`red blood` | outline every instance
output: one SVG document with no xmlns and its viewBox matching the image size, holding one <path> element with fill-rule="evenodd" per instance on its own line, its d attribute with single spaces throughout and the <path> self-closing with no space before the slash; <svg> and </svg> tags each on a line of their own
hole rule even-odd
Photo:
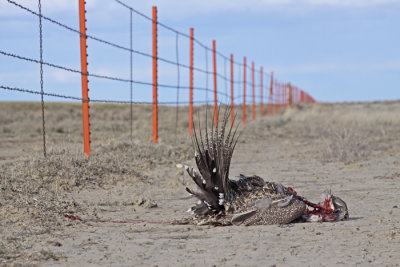
<svg viewBox="0 0 400 267">
<path fill-rule="evenodd" d="M 66 214 L 62 215 L 66 218 L 67 218 L 74 221 L 77 220 L 77 221 L 81 221 L 83 220 L 78 217 L 73 215 Z"/>
</svg>

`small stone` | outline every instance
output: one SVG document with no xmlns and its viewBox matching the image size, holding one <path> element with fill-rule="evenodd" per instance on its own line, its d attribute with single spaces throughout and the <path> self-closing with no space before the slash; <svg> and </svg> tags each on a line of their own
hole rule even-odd
<svg viewBox="0 0 400 267">
<path fill-rule="evenodd" d="M 175 165 L 177 166 L 176 167 L 180 169 L 181 168 L 183 168 L 183 165 L 179 163 Z"/>
<path fill-rule="evenodd" d="M 398 208 L 398 206 L 396 205 L 394 205 L 393 208 Z"/>
</svg>

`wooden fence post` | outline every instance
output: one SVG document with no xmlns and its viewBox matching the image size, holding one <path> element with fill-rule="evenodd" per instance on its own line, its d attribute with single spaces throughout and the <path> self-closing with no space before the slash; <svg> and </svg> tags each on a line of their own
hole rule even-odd
<svg viewBox="0 0 400 267">
<path fill-rule="evenodd" d="M 157 47 L 157 7 L 153 5 L 152 12 L 153 17 L 152 15 L 153 44 L 153 143 L 157 143 L 158 137 L 158 96 L 157 98 L 158 90 L 158 76 Z"/>
<path fill-rule="evenodd" d="M 88 157 L 90 154 L 90 134 L 89 111 L 89 105 L 88 88 L 87 53 L 87 48 L 86 39 L 87 41 L 86 31 L 85 0 L 79 0 L 79 13 L 80 35 L 80 44 L 81 66 L 81 71 L 82 93 L 82 107 L 83 129 L 84 148 L 84 152 Z"/>
<path fill-rule="evenodd" d="M 190 83 L 189 102 L 189 134 L 192 135 L 193 127 L 193 58 L 194 52 L 193 54 L 194 44 L 194 29 L 192 28 L 190 28 L 190 71 L 189 75 L 190 79 L 189 83 Z"/>
</svg>

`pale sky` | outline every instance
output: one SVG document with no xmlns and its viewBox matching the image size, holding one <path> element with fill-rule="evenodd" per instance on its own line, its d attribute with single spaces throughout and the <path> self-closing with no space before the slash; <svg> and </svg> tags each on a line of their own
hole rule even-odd
<svg viewBox="0 0 400 267">
<path fill-rule="evenodd" d="M 242 62 L 245 55 L 249 63 L 255 61 L 257 71 L 262 65 L 266 73 L 273 71 L 277 79 L 295 84 L 309 93 L 318 101 L 367 101 L 400 99 L 400 15 L 400 0 L 257 0 L 206 0 L 200 1 L 184 0 L 133 1 L 126 0 L 122 2 L 151 17 L 151 6 L 158 5 L 158 21 L 188 35 L 190 26 L 195 29 L 195 38 L 210 47 L 214 38 L 217 43 L 217 50 L 228 57 L 233 52 L 235 61 Z M 6 0 L 0 0 L 0 21 L 1 51 L 39 60 L 39 29 L 37 17 L 11 4 Z M 89 35 L 130 48 L 129 11 L 113 0 L 87 0 L 87 26 Z M 80 70 L 79 39 L 77 34 L 64 29 L 47 21 L 43 21 L 43 41 L 44 61 L 74 69 Z M 89 73 L 113 76 L 129 80 L 130 74 L 129 52 L 119 50 L 88 39 Z M 40 91 L 39 66 L 34 63 L 14 59 L 0 54 L 0 85 Z M 44 91 L 80 97 L 80 75 L 44 66 Z M 78 0 L 42 0 L 42 14 L 78 30 Z M 129 83 L 110 81 L 90 77 L 90 98 L 129 100 Z M 151 22 L 133 13 L 133 49 L 151 54 Z M 159 27 L 159 56 L 172 61 L 176 61 L 176 34 Z M 152 72 L 150 59 L 133 54 L 133 80 L 151 82 Z M 161 62 L 159 66 L 159 83 L 177 85 L 177 67 Z M 0 100 L 40 100 L 39 96 L 16 93 L 0 89 Z M 134 101 L 151 101 L 151 87 L 133 84 Z M 188 65 L 189 40 L 181 36 L 178 40 L 180 63 Z M 206 68 L 205 49 L 195 45 L 195 67 Z M 160 88 L 158 101 L 176 101 L 176 89 Z M 208 76 L 208 85 L 205 74 L 195 73 L 195 86 L 212 88 L 212 76 Z M 217 56 L 218 72 L 223 76 L 225 71 L 230 75 L 229 63 Z M 17 3 L 37 12 L 37 0 L 13 0 Z M 188 86 L 188 69 L 180 68 L 180 86 Z M 187 101 L 187 89 L 181 89 L 179 96 L 182 101 Z M 205 100 L 204 92 L 196 91 L 195 100 Z M 235 80 L 242 79 L 243 72 L 235 67 Z M 224 80 L 218 79 L 218 88 L 224 91 L 226 87 Z M 235 95 L 241 94 L 243 88 L 237 84 L 235 88 Z M 212 56 L 208 53 L 208 69 L 212 70 Z M 49 101 L 60 100 L 47 97 Z"/>
</svg>

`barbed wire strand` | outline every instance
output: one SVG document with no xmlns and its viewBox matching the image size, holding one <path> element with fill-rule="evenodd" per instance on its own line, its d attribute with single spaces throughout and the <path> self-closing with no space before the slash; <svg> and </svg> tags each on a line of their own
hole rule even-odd
<svg viewBox="0 0 400 267">
<path fill-rule="evenodd" d="M 140 81 L 127 79 L 116 77 L 92 73 L 82 73 L 81 71 L 72 69 L 67 67 L 60 66 L 55 64 L 43 61 L 43 65 L 49 66 L 55 68 L 61 69 L 67 71 L 79 74 L 83 74 L 89 76 L 87 77 L 92 77 L 110 80 L 122 82 L 125 82 L 142 85 L 153 86 L 153 83 L 149 82 Z M 10 53 L 0 50 L 0 54 L 27 61 L 35 63 L 40 64 L 40 61 L 35 59 L 25 57 Z M 159 87 L 166 88 L 176 88 L 176 85 L 160 84 L 158 84 Z M 213 91 L 208 88 L 198 87 L 193 87 L 193 89 L 199 91 L 203 91 L 207 90 L 211 92 L 211 91 Z M 185 89 L 189 90 L 191 88 L 188 86 L 180 86 L 181 89 Z M 224 95 L 224 93 L 220 92 L 217 94 Z"/>
<path fill-rule="evenodd" d="M 71 100 L 80 101 L 78 102 L 85 101 L 89 101 L 89 99 L 85 99 L 80 97 L 70 96 L 53 93 L 48 93 L 44 92 L 43 95 L 46 96 L 64 99 Z M 14 91 L 32 94 L 39 95 L 41 95 L 41 92 L 32 90 L 15 87 L 11 87 L 3 85 L 0 85 L 0 89 L 2 89 L 10 91 Z M 90 102 L 100 103 L 121 104 L 130 104 L 130 101 L 118 100 L 114 100 L 94 99 L 90 98 Z M 133 104 L 144 105 L 150 105 L 154 104 L 154 102 L 146 101 L 132 101 Z M 175 105 L 177 101 L 166 101 L 162 102 L 158 102 L 158 104 L 163 105 Z M 193 101 L 194 104 L 206 104 L 207 102 L 203 100 L 204 101 Z M 189 101 L 180 101 L 180 104 L 187 105 L 189 104 Z"/>
<path fill-rule="evenodd" d="M 138 15 L 148 20 L 153 21 L 152 18 L 139 11 L 128 5 L 119 0 L 114 0 L 114 1 L 131 10 Z M 157 24 L 162 27 L 166 29 L 184 37 L 188 39 L 190 39 L 190 35 L 187 34 L 177 30 L 158 21 L 157 20 Z M 203 48 L 207 50 L 212 51 L 212 48 L 209 47 L 204 44 L 197 39 L 193 37 L 194 42 Z M 216 51 L 216 54 L 221 57 L 225 59 L 229 60 L 229 57 L 225 55 L 218 51 Z M 234 61 L 235 66 L 236 65 L 243 65 L 243 63 Z"/>
<path fill-rule="evenodd" d="M 150 58 L 153 58 L 153 55 L 143 52 L 125 47 L 121 45 L 105 40 L 99 38 L 85 33 L 86 37 L 96 41 L 113 47 L 127 51 L 131 51 L 136 54 Z M 75 33 L 82 34 L 79 30 L 77 30 L 51 18 L 42 15 L 42 18 L 50 22 Z M 39 16 L 38 13 L 26 7 L 19 4 L 12 0 L 5 0 L 8 2 L 34 15 Z M 114 0 L 129 9 L 133 12 L 151 21 L 153 19 L 147 16 L 133 8 L 125 4 L 118 0 Z M 157 22 L 157 24 L 167 29 L 187 38 L 190 38 L 190 36 L 184 33 L 178 31 L 162 23 Z M 213 50 L 202 43 L 198 40 L 194 38 L 194 42 L 200 46 L 207 50 L 211 51 Z M 173 61 L 161 57 L 157 57 L 157 59 L 163 62 L 170 64 L 177 64 Z M 199 72 L 205 73 L 207 71 L 194 67 L 193 70 Z M 224 58 L 229 59 L 228 57 L 217 51 L 216 50 L 216 54 Z M 182 64 L 180 66 L 185 68 L 190 69 L 190 65 Z M 239 62 L 234 62 L 234 64 L 239 65 L 244 65 Z M 216 73 L 221 78 L 223 78 L 223 75 Z M 259 70 L 255 70 L 256 73 L 259 73 Z M 207 74 L 212 74 L 211 72 Z"/>
<path fill-rule="evenodd" d="M 85 99 L 81 97 L 70 96 L 53 93 L 49 93 L 43 92 L 44 97 L 45 96 L 59 98 L 68 100 L 72 100 L 81 102 L 84 101 L 88 101 L 89 99 Z M 15 91 L 25 93 L 33 94 L 37 95 L 41 95 L 41 92 L 22 88 L 6 86 L 4 85 L 0 85 L 0 89 L 11 91 Z M 130 104 L 131 101 L 115 100 L 94 99 L 90 98 L 90 103 L 91 102 L 100 103 L 123 104 Z M 132 101 L 133 104 L 144 105 L 151 105 L 155 103 L 151 101 Z M 163 105 L 175 105 L 177 101 L 166 101 L 162 102 L 158 102 L 158 104 Z M 204 101 L 193 101 L 194 104 L 206 104 L 209 102 L 202 100 Z M 189 104 L 189 101 L 180 101 L 180 104 L 186 105 Z M 243 97 L 243 94 L 234 97 L 234 99 L 239 99 Z M 258 99 L 261 97 L 259 95 L 255 95 L 256 99 Z M 221 100 L 217 102 L 224 104 Z"/>
<path fill-rule="evenodd" d="M 137 54 L 151 58 L 154 56 L 143 52 L 142 52 L 128 48 L 122 46 L 90 35 L 85 34 L 86 37 L 105 44 Z M 42 18 L 73 32 L 81 34 L 79 30 L 74 29 L 68 26 L 50 18 L 42 15 Z M 18 7 L 27 11 L 28 12 L 37 16 L 40 16 L 36 12 L 17 3 L 11 0 L 6 0 L 10 3 Z M 214 74 L 207 70 L 203 70 L 196 67 L 192 70 L 204 73 L 209 75 Z M 157 59 L 166 63 L 173 64 L 177 64 L 174 62 L 157 56 Z M 202 46 L 207 51 L 211 49 L 206 46 L 199 41 L 195 40 L 198 44 Z M 112 77 L 108 77 L 110 79 L 122 81 L 128 79 L 123 79 Z M 180 64 L 180 67 L 188 68 L 189 70 L 190 66 L 184 64 Z M 222 75 L 217 73 L 218 77 L 229 80 Z M 222 54 L 218 52 L 216 53 L 223 58 L 228 58 Z M 189 35 L 175 31 L 181 35 L 186 37 Z M 136 13 L 141 13 L 134 9 L 130 7 L 131 10 Z M 108 76 L 102 75 L 97 75 L 97 77 L 101 77 L 104 78 Z M 171 30 L 172 29 L 160 23 L 157 23 Z M 152 21 L 152 19 L 142 14 L 143 16 Z M 237 63 L 235 64 L 242 65 L 241 63 Z M 247 68 L 250 69 L 249 65 Z M 119 1 L 121 4 L 123 3 Z"/>
<path fill-rule="evenodd" d="M 146 82 L 127 79 L 103 75 L 96 74 L 92 73 L 84 73 L 90 77 L 94 77 L 99 78 L 113 80 L 123 82 L 131 82 L 134 84 L 138 84 L 142 85 L 153 86 L 153 83 Z M 40 61 L 38 60 L 17 55 L 0 50 L 0 54 L 24 60 L 40 64 Z M 43 65 L 51 66 L 52 67 L 61 69 L 75 73 L 80 74 L 84 74 L 80 71 L 68 68 L 54 64 L 43 61 Z M 176 88 L 176 85 L 159 84 L 157 85 L 161 88 Z M 200 91 L 213 91 L 208 88 L 197 87 L 193 87 L 193 90 Z M 217 91 L 218 96 L 230 97 L 229 96 L 229 95 L 219 91 L 218 93 Z M 187 86 L 180 86 L 180 89 L 185 89 L 189 90 L 190 88 Z M 134 102 L 133 100 L 134 105 L 136 103 L 151 103 L 149 102 Z M 116 101 L 112 100 L 111 102 L 113 103 Z M 208 103 L 208 100 L 206 100 L 205 103 Z M 169 102 L 163 102 L 166 103 L 171 103 Z M 248 84 L 250 83 L 245 83 Z"/>
<path fill-rule="evenodd" d="M 43 65 L 49 66 L 80 74 L 83 72 L 43 61 L 42 32 L 42 18 L 68 30 L 81 34 L 79 31 L 48 17 L 42 15 L 41 10 L 41 1 L 38 2 L 39 8 L 39 13 L 36 12 L 11 0 L 6 1 L 39 17 L 40 35 L 40 60 L 28 58 L 2 51 L 0 53 L 7 56 L 11 56 L 16 58 L 34 62 L 40 64 L 41 72 L 41 90 L 40 92 L 17 88 L 13 88 L 13 90 L 22 91 L 30 93 L 40 93 L 42 102 L 42 114 L 44 141 L 44 153 L 46 153 L 44 109 L 44 96 L 60 97 L 73 100 L 82 100 L 87 101 L 90 99 L 85 99 L 57 94 L 45 93 L 43 87 Z M 130 52 L 131 60 L 131 78 L 127 79 L 91 73 L 92 74 L 85 73 L 85 75 L 100 78 L 124 82 L 129 82 L 131 91 L 130 101 L 110 100 L 92 100 L 92 102 L 111 103 L 131 103 L 131 140 L 132 138 L 133 118 L 132 104 L 150 104 L 151 102 L 133 102 L 133 83 L 152 86 L 154 84 L 146 82 L 133 80 L 132 67 L 132 54 L 137 54 L 148 57 L 153 58 L 152 55 L 132 49 L 132 13 L 138 14 L 152 21 L 152 19 L 118 0 L 114 0 L 126 7 L 130 10 L 131 43 L 129 48 L 86 34 L 85 35 L 87 38 Z M 159 87 L 170 88 L 177 88 L 177 102 L 160 102 L 160 104 L 169 104 L 176 103 L 178 113 L 179 104 L 183 104 L 186 102 L 179 102 L 179 89 L 189 89 L 189 87 L 184 87 L 180 86 L 180 67 L 190 68 L 190 66 L 179 63 L 179 52 L 178 41 L 179 35 L 189 38 L 191 37 L 159 22 L 157 24 L 176 33 L 177 43 L 177 62 L 159 57 L 157 59 L 167 63 L 176 65 L 178 71 L 177 75 L 178 77 L 177 86 L 165 84 L 158 84 Z M 206 92 L 206 101 L 196 101 L 193 103 L 206 103 L 208 106 L 208 91 L 210 91 L 208 81 L 208 75 L 213 74 L 208 68 L 208 51 L 212 49 L 208 47 L 197 40 L 193 39 L 196 43 L 205 49 L 206 59 L 206 70 L 196 68 L 192 69 L 199 72 L 205 73 L 206 77 L 206 88 L 196 87 L 192 88 L 195 90 L 201 90 Z M 225 83 L 225 93 L 217 92 L 217 94 L 225 96 L 225 99 L 229 97 L 227 90 L 227 82 L 231 80 L 226 76 L 226 61 L 228 57 L 217 51 L 217 55 L 224 58 L 224 75 L 216 73 L 218 77 L 224 79 Z M 241 69 L 242 63 L 232 62 L 239 66 L 239 79 L 233 82 L 240 85 Z M 244 96 L 240 94 L 234 97 L 235 100 Z M 1 86 L 0 88 L 10 90 L 11 87 Z M 270 74 L 265 73 L 265 77 L 270 77 Z M 247 70 L 251 70 L 251 66 L 247 66 Z M 250 81 L 245 84 L 252 86 Z M 274 94 L 275 99 L 280 97 Z M 255 73 L 262 73 L 259 71 L 255 70 Z M 262 98 L 259 96 L 254 96 L 258 99 Z"/>
</svg>

